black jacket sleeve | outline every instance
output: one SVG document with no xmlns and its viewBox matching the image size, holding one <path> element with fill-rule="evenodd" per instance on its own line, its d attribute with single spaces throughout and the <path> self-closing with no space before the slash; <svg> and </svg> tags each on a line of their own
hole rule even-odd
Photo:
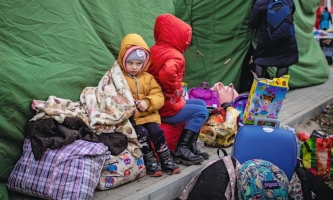
<svg viewBox="0 0 333 200">
<path fill-rule="evenodd" d="M 253 6 L 250 22 L 250 26 L 251 24 L 252 29 L 256 29 L 259 28 L 262 23 L 262 19 L 263 21 L 260 10 L 261 4 L 260 6 L 260 1 L 257 0 L 254 4 Z"/>
</svg>

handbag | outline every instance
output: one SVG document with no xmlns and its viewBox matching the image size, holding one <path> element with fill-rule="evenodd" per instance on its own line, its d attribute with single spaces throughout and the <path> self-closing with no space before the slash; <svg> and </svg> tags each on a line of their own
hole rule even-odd
<svg viewBox="0 0 333 200">
<path fill-rule="evenodd" d="M 219 105 L 218 102 L 218 96 L 215 91 L 211 90 L 209 84 L 206 82 L 202 82 L 199 86 L 199 88 L 194 87 L 192 88 L 188 91 L 189 99 L 199 99 L 203 100 L 206 104 L 206 106 L 212 106 L 216 107 Z"/>
<path fill-rule="evenodd" d="M 304 167 L 310 171 L 315 176 L 320 178 L 325 181 L 332 180 L 333 171 L 332 164 L 333 150 L 332 148 L 333 138 L 309 138 L 309 139 L 305 141 L 302 145 L 301 151 L 302 163 L 303 167 Z"/>
<path fill-rule="evenodd" d="M 217 94 L 218 95 L 218 99 L 219 105 L 223 105 L 222 104 L 227 102 L 229 103 L 233 102 L 236 97 L 238 97 L 238 93 L 234 88 L 233 82 L 232 84 L 231 82 L 228 86 L 224 86 L 222 82 L 218 82 L 214 84 L 213 89 Z"/>
</svg>

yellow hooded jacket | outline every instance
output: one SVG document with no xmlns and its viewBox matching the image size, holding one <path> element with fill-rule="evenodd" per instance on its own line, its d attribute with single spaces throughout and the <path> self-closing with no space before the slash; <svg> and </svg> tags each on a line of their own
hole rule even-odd
<svg viewBox="0 0 333 200">
<path fill-rule="evenodd" d="M 122 71 L 130 88 L 132 94 L 135 100 L 145 100 L 148 106 L 147 110 L 143 112 L 139 111 L 135 113 L 134 118 L 137 125 L 144 124 L 150 122 L 155 122 L 159 124 L 161 123 L 160 115 L 159 115 L 158 111 L 164 104 L 164 96 L 160 86 L 157 82 L 152 75 L 146 72 L 150 64 L 151 58 L 150 51 L 148 46 L 140 35 L 136 34 L 128 34 L 123 38 L 119 52 L 118 58 L 117 60 L 122 69 Z M 142 71 L 135 76 L 131 76 L 125 69 L 125 61 L 128 54 L 136 48 L 142 49 L 146 51 L 146 59 Z"/>
</svg>

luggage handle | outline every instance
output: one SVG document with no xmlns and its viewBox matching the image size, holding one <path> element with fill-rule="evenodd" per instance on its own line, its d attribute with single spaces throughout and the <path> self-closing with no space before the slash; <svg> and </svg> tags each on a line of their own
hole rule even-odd
<svg viewBox="0 0 333 200">
<path fill-rule="evenodd" d="M 234 100 L 234 87 L 233 83 L 231 83 L 227 86 L 224 86 L 222 82 L 216 82 L 218 83 L 214 84 L 213 88 L 216 93 L 219 94 L 223 92 L 228 92 L 230 90 L 232 92 L 231 101 L 228 102 L 233 102 Z"/>
<path fill-rule="evenodd" d="M 210 87 L 208 83 L 206 82 L 202 82 L 199 87 L 200 91 L 200 95 L 201 99 L 203 96 L 204 98 L 205 90 L 210 90 Z"/>
<path fill-rule="evenodd" d="M 221 158 L 220 155 L 219 151 L 221 150 L 223 152 L 224 156 L 227 156 L 227 152 L 223 149 L 222 148 L 218 148 L 217 150 L 217 154 L 219 158 Z"/>
<path fill-rule="evenodd" d="M 254 125 L 258 126 L 258 121 L 275 122 L 273 123 L 275 123 L 275 127 L 278 128 L 280 127 L 280 121 L 276 119 L 268 118 L 255 118 L 254 123 Z"/>
</svg>

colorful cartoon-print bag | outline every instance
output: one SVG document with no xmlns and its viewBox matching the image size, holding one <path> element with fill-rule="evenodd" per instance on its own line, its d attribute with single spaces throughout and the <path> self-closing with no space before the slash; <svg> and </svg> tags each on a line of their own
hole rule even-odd
<svg viewBox="0 0 333 200">
<path fill-rule="evenodd" d="M 268 161 L 257 159 L 253 159 L 243 163 L 237 173 L 237 181 L 238 195 L 239 199 L 245 200 L 252 199 L 263 199 L 267 200 L 274 199 L 278 199 L 282 200 L 284 199 L 288 199 L 288 192 L 289 182 L 287 177 L 285 173 L 275 165 Z"/>
<path fill-rule="evenodd" d="M 146 175 L 146 168 L 143 161 L 143 156 L 141 151 L 139 147 L 133 143 L 129 142 L 127 148 L 117 156 L 110 155 L 106 158 L 104 166 L 100 176 L 99 182 L 97 186 L 98 190 L 106 190 L 114 188 L 124 184 L 138 179 Z"/>
</svg>

